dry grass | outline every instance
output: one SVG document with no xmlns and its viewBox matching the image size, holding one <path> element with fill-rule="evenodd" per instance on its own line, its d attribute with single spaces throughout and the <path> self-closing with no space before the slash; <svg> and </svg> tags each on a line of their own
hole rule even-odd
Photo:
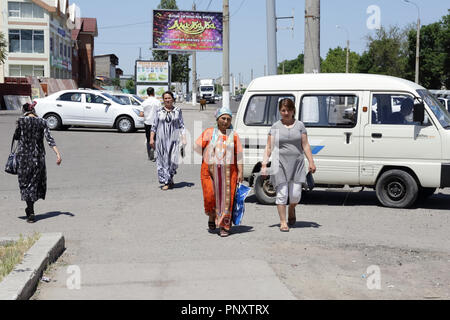
<svg viewBox="0 0 450 320">
<path fill-rule="evenodd" d="M 21 263 L 23 258 L 25 254 L 36 242 L 41 236 L 39 233 L 36 233 L 30 237 L 25 238 L 21 235 L 19 240 L 10 244 L 6 245 L 0 245 L 0 283 L 14 268 L 14 267 Z"/>
</svg>

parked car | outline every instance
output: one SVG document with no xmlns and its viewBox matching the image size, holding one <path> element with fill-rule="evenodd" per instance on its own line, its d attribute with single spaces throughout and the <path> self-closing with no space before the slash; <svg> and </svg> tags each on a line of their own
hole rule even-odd
<svg viewBox="0 0 450 320">
<path fill-rule="evenodd" d="M 143 110 L 141 106 L 124 104 L 121 100 L 106 92 L 86 89 L 68 90 L 60 91 L 47 97 L 39 99 L 35 99 L 36 104 L 35 109 L 38 116 L 47 120 L 48 125 L 51 130 L 66 129 L 72 126 L 114 128 L 123 133 L 133 132 L 144 127 L 144 119 L 142 116 Z"/>
<path fill-rule="evenodd" d="M 144 101 L 143 99 L 136 95 L 124 93 L 114 93 L 112 95 L 120 100 L 126 105 L 130 105 L 141 106 Z"/>
</svg>

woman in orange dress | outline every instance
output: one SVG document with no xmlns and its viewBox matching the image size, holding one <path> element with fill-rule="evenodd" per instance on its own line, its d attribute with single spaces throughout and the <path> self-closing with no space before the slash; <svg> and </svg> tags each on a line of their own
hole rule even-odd
<svg viewBox="0 0 450 320">
<path fill-rule="evenodd" d="M 203 192 L 205 213 L 209 216 L 208 227 L 212 232 L 219 226 L 221 238 L 229 236 L 232 222 L 232 210 L 237 184 L 243 182 L 242 146 L 238 135 L 233 129 L 231 124 L 232 118 L 232 112 L 227 108 L 221 108 L 216 113 L 217 126 L 205 130 L 196 142 L 196 151 L 202 154 L 203 158 L 201 170 L 201 180 Z"/>
</svg>

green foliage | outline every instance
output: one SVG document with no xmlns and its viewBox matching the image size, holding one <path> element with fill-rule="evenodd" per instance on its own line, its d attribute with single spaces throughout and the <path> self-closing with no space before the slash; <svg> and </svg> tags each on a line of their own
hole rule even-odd
<svg viewBox="0 0 450 320">
<path fill-rule="evenodd" d="M 427 25 L 421 27 L 420 38 L 420 58 L 419 81 L 422 86 L 431 89 L 439 89 L 444 85 L 449 88 L 450 80 L 448 76 L 450 71 L 449 64 L 450 42 L 450 13 L 437 22 Z M 413 28 L 408 32 L 408 49 L 407 72 L 407 78 L 411 80 L 415 80 L 416 46 L 417 30 Z"/>
<path fill-rule="evenodd" d="M 345 48 L 338 47 L 334 49 L 329 49 L 326 59 L 322 62 L 321 67 L 321 73 L 345 73 L 346 69 L 346 63 L 347 49 Z M 357 53 L 350 50 L 349 57 L 349 72 L 354 73 L 358 71 L 358 65 L 360 57 Z"/>
<path fill-rule="evenodd" d="M 8 44 L 7 44 L 5 36 L 3 32 L 0 32 L 0 64 L 3 64 L 6 60 L 8 48 Z"/>
<path fill-rule="evenodd" d="M 135 92 L 135 84 L 133 80 L 131 79 L 130 79 L 126 81 L 125 88 L 130 92 Z"/>
<path fill-rule="evenodd" d="M 304 72 L 304 54 L 299 54 L 299 55 L 296 59 L 290 60 L 285 60 L 279 64 L 278 69 L 278 74 L 283 74 L 283 64 L 284 66 L 284 73 L 287 74 L 299 74 Z"/>
<path fill-rule="evenodd" d="M 178 6 L 177 5 L 176 0 L 161 0 L 159 5 L 156 7 L 159 9 L 169 9 L 178 10 Z"/>
<path fill-rule="evenodd" d="M 120 78 L 113 78 L 112 80 L 111 78 L 111 82 L 113 86 L 117 87 L 121 87 L 121 85 Z"/>
<path fill-rule="evenodd" d="M 382 27 L 376 31 L 375 36 L 367 35 L 368 45 L 368 50 L 364 52 L 358 63 L 358 72 L 365 73 L 382 74 L 405 78 L 407 61 L 407 41 L 406 30 L 400 30 L 398 27 L 394 26 L 387 29 Z"/>
</svg>

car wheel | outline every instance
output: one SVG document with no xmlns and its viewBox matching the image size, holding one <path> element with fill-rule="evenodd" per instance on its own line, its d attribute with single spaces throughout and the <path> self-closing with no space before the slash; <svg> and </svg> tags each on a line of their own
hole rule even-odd
<svg viewBox="0 0 450 320">
<path fill-rule="evenodd" d="M 276 191 L 275 189 L 270 182 L 269 176 L 265 177 L 259 175 L 256 180 L 254 188 L 256 197 L 259 203 L 266 205 L 272 205 L 276 203 Z"/>
<path fill-rule="evenodd" d="M 382 205 L 392 208 L 407 208 L 412 206 L 417 201 L 419 190 L 418 185 L 414 178 L 407 172 L 400 170 L 390 170 L 382 174 L 377 183 L 376 188 L 376 192 L 378 199 Z"/>
<path fill-rule="evenodd" d="M 44 118 L 47 122 L 48 128 L 51 130 L 58 130 L 61 128 L 62 124 L 61 118 L 58 115 L 54 114 L 49 114 L 44 117 Z"/>
<path fill-rule="evenodd" d="M 120 117 L 117 121 L 117 128 L 119 132 L 124 133 L 129 133 L 134 131 L 135 129 L 134 122 L 131 118 L 124 116 L 122 117 Z"/>
</svg>

